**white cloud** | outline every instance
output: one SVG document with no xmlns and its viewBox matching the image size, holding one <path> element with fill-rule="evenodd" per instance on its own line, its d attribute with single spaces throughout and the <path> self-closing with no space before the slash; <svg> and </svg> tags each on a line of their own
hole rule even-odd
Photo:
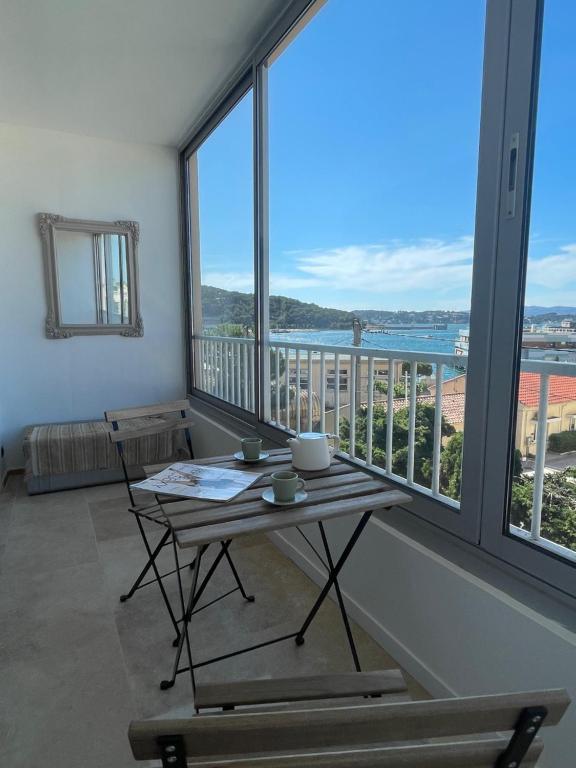
<svg viewBox="0 0 576 768">
<path fill-rule="evenodd" d="M 568 284 L 574 284 L 576 280 L 576 243 L 561 246 L 558 253 L 536 259 L 529 259 L 527 273 L 527 284 L 530 289 L 534 286 L 552 289 L 565 289 Z"/>
<path fill-rule="evenodd" d="M 473 238 L 467 237 L 450 242 L 435 240 L 422 240 L 412 243 L 392 242 L 380 245 L 355 245 L 325 250 L 318 250 L 303 254 L 296 254 L 297 268 L 302 272 L 321 281 L 324 287 L 381 294 L 398 293 L 430 289 L 436 292 L 447 292 L 455 290 L 470 292 L 473 248 Z"/>
<path fill-rule="evenodd" d="M 377 295 L 390 306 L 462 309 L 468 307 L 472 281 L 473 237 L 462 237 L 454 240 L 423 239 L 411 242 L 394 240 L 382 244 L 350 245 L 327 249 L 288 252 L 284 272 L 272 272 L 270 276 L 271 293 L 284 295 L 308 289 L 317 289 L 319 303 L 358 309 L 358 301 L 376 305 L 370 296 Z M 556 248 L 556 253 L 529 260 L 526 304 L 576 304 L 576 242 Z M 253 273 L 215 270 L 203 273 L 203 283 L 231 290 L 253 292 Z"/>
</svg>

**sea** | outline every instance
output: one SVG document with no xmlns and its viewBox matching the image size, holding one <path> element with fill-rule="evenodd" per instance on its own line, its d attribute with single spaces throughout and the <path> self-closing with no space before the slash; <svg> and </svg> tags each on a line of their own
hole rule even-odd
<svg viewBox="0 0 576 768">
<path fill-rule="evenodd" d="M 460 330 L 464 328 L 465 324 L 449 324 L 446 330 L 438 331 L 430 329 L 389 331 L 385 333 L 362 333 L 362 347 L 390 350 L 434 352 L 448 354 L 454 354 L 454 343 L 458 336 Z M 351 330 L 297 330 L 279 334 L 271 332 L 270 336 L 273 341 L 305 343 L 340 346 L 352 346 L 353 334 Z"/>
<path fill-rule="evenodd" d="M 460 330 L 466 328 L 465 324 L 449 324 L 445 330 L 421 329 L 394 330 L 383 333 L 362 333 L 362 348 L 381 349 L 388 351 L 415 351 L 443 353 L 454 355 L 454 344 L 459 335 Z M 333 346 L 353 346 L 353 334 L 351 330 L 296 330 L 283 333 L 270 333 L 271 341 L 317 344 Z M 444 371 L 444 379 L 452 378 L 461 373 L 461 369 L 454 369 L 446 367 Z"/>
</svg>

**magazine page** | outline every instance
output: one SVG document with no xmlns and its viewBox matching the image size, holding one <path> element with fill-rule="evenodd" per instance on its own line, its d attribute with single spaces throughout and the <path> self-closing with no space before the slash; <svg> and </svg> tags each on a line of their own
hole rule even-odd
<svg viewBox="0 0 576 768">
<path fill-rule="evenodd" d="M 227 501 L 233 498 L 256 482 L 263 474 L 227 469 L 222 469 L 186 463 L 175 463 L 157 474 L 140 482 L 132 483 L 131 487 L 156 493 L 216 501 Z"/>
</svg>

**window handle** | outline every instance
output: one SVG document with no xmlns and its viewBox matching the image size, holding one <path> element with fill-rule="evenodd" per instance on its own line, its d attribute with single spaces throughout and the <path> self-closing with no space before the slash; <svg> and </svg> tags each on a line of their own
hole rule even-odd
<svg viewBox="0 0 576 768">
<path fill-rule="evenodd" d="M 514 133 L 511 137 L 509 151 L 508 174 L 506 206 L 506 218 L 512 218 L 515 216 L 516 200 L 517 171 L 518 161 L 519 133 Z"/>
</svg>

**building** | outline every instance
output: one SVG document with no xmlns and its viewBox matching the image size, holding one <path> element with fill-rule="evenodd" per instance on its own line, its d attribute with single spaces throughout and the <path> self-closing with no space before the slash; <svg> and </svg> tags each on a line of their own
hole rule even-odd
<svg viewBox="0 0 576 768">
<path fill-rule="evenodd" d="M 524 328 L 522 334 L 522 359 L 528 360 L 544 360 L 556 362 L 576 362 L 576 333 L 573 328 L 573 322 L 569 320 L 563 320 L 560 326 L 539 328 L 534 325 Z M 459 333 L 454 345 L 454 353 L 459 356 L 468 355 L 470 339 L 468 329 L 462 329 Z"/>
<path fill-rule="evenodd" d="M 525 457 L 534 454 L 537 434 L 540 392 L 540 376 L 535 373 L 521 372 L 518 396 L 518 414 L 516 430 L 516 446 Z M 547 415 L 547 435 L 569 430 L 574 430 L 576 426 L 576 378 L 565 376 L 552 375 L 549 379 L 549 389 Z"/>
</svg>

